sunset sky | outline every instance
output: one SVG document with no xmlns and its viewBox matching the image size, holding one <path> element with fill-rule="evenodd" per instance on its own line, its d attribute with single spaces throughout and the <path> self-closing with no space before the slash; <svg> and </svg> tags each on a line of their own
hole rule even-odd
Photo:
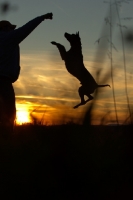
<svg viewBox="0 0 133 200">
<path fill-rule="evenodd" d="M 109 24 L 105 20 L 109 15 L 109 6 L 108 1 L 96 0 L 15 0 L 9 1 L 11 8 L 7 14 L 0 13 L 1 20 L 8 20 L 19 27 L 36 17 L 51 12 L 53 13 L 53 20 L 46 20 L 39 25 L 20 45 L 21 53 L 21 72 L 19 78 L 14 84 L 14 86 L 16 97 L 17 111 L 20 122 L 24 115 L 24 121 L 28 121 L 28 113 L 30 112 L 41 119 L 42 117 L 45 124 L 55 124 L 62 123 L 73 120 L 75 121 L 81 122 L 81 118 L 90 103 L 77 109 L 73 109 L 73 106 L 80 102 L 80 100 L 77 92 L 80 85 L 79 81 L 67 72 L 63 61 L 62 61 L 57 48 L 50 43 L 52 40 L 58 42 L 64 45 L 67 50 L 69 50 L 70 46 L 64 35 L 65 31 L 71 34 L 79 31 L 82 44 L 82 51 L 84 58 L 84 63 L 86 67 L 96 79 L 99 84 L 110 84 L 111 88 L 107 87 L 98 90 L 99 92 L 95 102 L 95 106 L 93 112 L 94 114 L 92 124 L 99 124 L 102 117 L 107 113 L 107 123 L 115 122 L 114 107 L 112 91 L 112 85 L 110 74 L 108 78 L 106 73 L 110 71 L 110 60 L 109 56 L 110 46 Z M 115 5 L 112 5 L 112 14 L 114 21 L 112 24 L 113 38 L 113 58 L 114 82 L 119 123 L 122 123 L 128 116 L 127 103 L 125 93 L 124 71 L 122 47 L 119 23 L 115 7 Z M 133 28 L 133 14 L 132 10 L 133 6 L 133 1 L 126 0 L 119 8 L 119 11 L 123 33 L 125 33 Z M 133 69 L 132 65 L 133 61 L 132 50 L 128 45 L 125 45 L 128 88 L 128 94 L 131 108 L 133 104 L 133 90 L 132 86 L 133 78 Z M 102 70 L 98 79 L 97 78 L 97 70 Z M 100 44 L 96 41 L 100 38 Z M 5 1 L 0 1 L 0 3 L 7 2 Z"/>
</svg>

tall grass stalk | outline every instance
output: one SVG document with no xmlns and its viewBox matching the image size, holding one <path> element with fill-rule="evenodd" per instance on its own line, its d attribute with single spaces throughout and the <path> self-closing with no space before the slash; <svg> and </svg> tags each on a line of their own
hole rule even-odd
<svg viewBox="0 0 133 200">
<path fill-rule="evenodd" d="M 127 75 L 126 70 L 126 62 L 125 49 L 124 40 L 122 28 L 120 17 L 119 13 L 118 4 L 117 0 L 115 0 L 115 2 L 116 10 L 119 22 L 119 25 L 121 37 L 122 44 L 123 58 L 124 69 L 125 79 L 125 91 L 127 102 L 127 106 L 129 111 L 130 121 L 132 125 L 132 117 L 131 114 L 132 116 L 131 112 L 129 100 L 127 86 L 127 77 L 126 73 Z"/>
<path fill-rule="evenodd" d="M 112 53 L 112 9 L 111 0 L 110 1 L 110 60 L 111 70 L 111 74 L 112 88 L 114 103 L 115 112 L 117 124 L 119 125 L 118 117 L 116 103 L 115 92 L 114 85 L 113 72 L 113 68 Z"/>
</svg>

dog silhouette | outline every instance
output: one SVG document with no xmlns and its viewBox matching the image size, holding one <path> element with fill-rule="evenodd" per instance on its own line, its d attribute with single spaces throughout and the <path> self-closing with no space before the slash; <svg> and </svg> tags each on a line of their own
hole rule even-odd
<svg viewBox="0 0 133 200">
<path fill-rule="evenodd" d="M 77 34 L 72 34 L 66 33 L 64 34 L 65 38 L 69 41 L 71 47 L 70 48 L 67 52 L 65 48 L 65 47 L 59 43 L 52 41 L 51 43 L 57 47 L 60 53 L 62 60 L 64 60 L 66 68 L 70 74 L 77 78 L 80 82 L 81 86 L 79 87 L 78 91 L 81 101 L 82 102 L 73 108 L 76 108 L 81 105 L 83 105 L 88 101 L 92 100 L 93 98 L 94 97 L 90 95 L 99 87 L 104 87 L 109 86 L 109 87 L 111 86 L 107 84 L 103 85 L 98 85 L 93 77 L 85 67 L 83 62 L 82 47 L 81 40 L 79 34 L 79 32 L 75 33 Z M 86 101 L 85 102 L 84 95 L 86 95 L 89 99 Z"/>
</svg>

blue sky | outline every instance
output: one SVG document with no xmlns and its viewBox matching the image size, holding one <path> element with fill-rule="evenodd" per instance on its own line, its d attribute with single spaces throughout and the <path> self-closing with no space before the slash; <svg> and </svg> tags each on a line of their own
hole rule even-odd
<svg viewBox="0 0 133 200">
<path fill-rule="evenodd" d="M 12 9 L 5 15 L 0 14 L 0 18 L 8 20 L 19 27 L 34 18 L 52 11 L 53 15 L 53 20 L 46 20 L 39 25 L 20 45 L 21 51 L 21 71 L 19 79 L 14 85 L 17 102 L 17 109 L 29 109 L 31 110 L 36 109 L 36 113 L 40 113 L 40 117 L 45 111 L 46 121 L 56 123 L 64 115 L 68 120 L 77 116 L 80 118 L 82 112 L 86 109 L 87 105 L 76 110 L 72 108 L 79 100 L 77 91 L 79 86 L 79 82 L 67 72 L 64 63 L 61 59 L 58 50 L 49 42 L 54 41 L 59 42 L 65 46 L 67 50 L 70 48 L 69 44 L 64 37 L 64 32 L 73 33 L 79 31 L 81 39 L 85 66 L 92 74 L 96 79 L 96 73 L 98 69 L 102 70 L 100 78 L 100 84 L 106 72 L 110 70 L 110 60 L 108 56 L 108 46 L 104 52 L 104 60 L 101 60 L 102 50 L 96 41 L 100 38 L 105 36 L 109 37 L 109 25 L 105 23 L 105 19 L 109 14 L 109 5 L 107 1 L 95 0 L 22 0 L 13 0 L 8 2 L 10 3 L 12 8 L 17 7 L 16 11 Z M 114 71 L 114 78 L 118 111 L 120 114 L 120 121 L 121 119 L 121 115 L 127 113 L 126 102 L 124 91 L 124 77 L 121 44 L 118 22 L 117 18 L 113 26 L 113 43 L 119 52 L 113 49 Z M 108 88 L 100 89 L 100 93 L 97 99 L 95 113 L 98 113 L 94 123 L 98 123 L 98 119 L 110 110 L 114 118 L 114 111 L 112 95 L 112 89 Z M 132 9 L 133 1 L 125 1 L 122 5 L 119 10 L 122 25 L 127 27 L 129 29 L 133 28 L 133 20 L 123 20 L 127 17 L 133 17 Z M 129 91 L 130 101 L 132 105 L 132 58 L 131 53 L 127 49 L 126 57 L 128 61 L 127 73 L 129 85 Z M 100 43 L 105 40 L 108 45 L 107 38 L 101 38 Z M 110 76 L 106 83 L 111 84 Z M 115 16 L 116 12 L 112 12 L 112 16 Z M 123 27 L 123 32 L 127 30 Z M 7 2 L 5 1 L 0 1 L 0 3 Z M 111 9 L 115 9 L 113 5 Z"/>
</svg>

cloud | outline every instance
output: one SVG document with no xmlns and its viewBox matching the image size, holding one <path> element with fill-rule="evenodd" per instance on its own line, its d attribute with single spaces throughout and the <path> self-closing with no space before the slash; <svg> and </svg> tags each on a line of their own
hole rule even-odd
<svg viewBox="0 0 133 200">
<path fill-rule="evenodd" d="M 62 119 L 64 115 L 67 120 L 72 117 L 74 120 L 81 118 L 85 112 L 89 103 L 84 106 L 82 106 L 75 110 L 73 108 L 80 100 L 78 93 L 78 89 L 80 85 L 79 81 L 68 73 L 62 60 L 57 58 L 59 57 L 54 54 L 54 60 L 51 59 L 47 52 L 44 54 L 43 52 L 39 52 L 39 54 L 22 54 L 21 59 L 21 71 L 19 79 L 14 85 L 16 96 L 17 102 L 19 105 L 25 105 L 30 111 L 36 109 L 35 115 L 42 115 L 45 111 L 45 118 L 48 117 L 50 122 L 50 117 L 51 115 L 51 120 L 58 121 Z M 97 62 L 95 64 L 93 61 L 85 60 L 85 65 L 86 67 L 98 82 L 100 84 L 105 84 L 104 78 L 106 78 L 107 83 L 111 85 L 111 88 L 98 88 L 98 94 L 93 111 L 93 120 L 98 123 L 98 119 L 103 116 L 109 111 L 115 116 L 114 103 L 112 91 L 112 86 L 111 77 L 107 77 L 107 73 L 110 69 L 110 62 L 108 61 L 102 65 Z M 118 58 L 113 65 L 114 71 L 114 77 L 113 77 L 115 89 L 115 94 L 116 102 L 118 113 L 119 118 L 128 112 L 127 106 L 127 102 L 125 92 L 125 84 L 123 67 L 121 67 L 122 61 L 120 63 Z M 132 89 L 132 84 L 131 73 L 132 69 L 130 64 L 127 69 L 128 90 L 131 106 L 133 103 L 131 100 L 133 94 Z M 97 78 L 97 71 L 101 66 L 101 70 L 100 77 Z"/>
</svg>

